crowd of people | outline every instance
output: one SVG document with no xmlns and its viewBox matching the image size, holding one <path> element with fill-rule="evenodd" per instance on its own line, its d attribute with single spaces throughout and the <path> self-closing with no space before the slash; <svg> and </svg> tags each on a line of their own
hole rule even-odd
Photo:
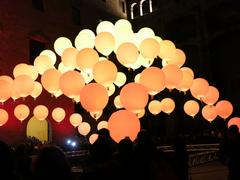
<svg viewBox="0 0 240 180">
<path fill-rule="evenodd" d="M 158 149 L 149 132 L 145 130 L 141 130 L 138 134 L 136 139 L 134 142 L 127 136 L 118 143 L 112 140 L 107 129 L 102 129 L 98 131 L 98 138 L 89 148 L 89 155 L 81 163 L 81 172 L 76 175 L 73 175 L 69 161 L 62 149 L 55 145 L 49 145 L 34 146 L 39 143 L 34 144 L 32 139 L 29 140 L 30 145 L 37 148 L 39 152 L 34 156 L 29 156 L 29 148 L 25 142 L 25 144 L 21 144 L 14 149 L 9 146 L 0 140 L 0 165 L 1 179 L 26 180 L 45 180 L 49 179 L 64 180 L 83 180 L 102 179 L 106 180 L 111 179 L 124 179 L 153 180 L 157 179 L 180 180 L 189 180 L 188 155 L 184 139 L 180 138 L 176 139 L 173 145 L 174 152 L 170 155 L 165 153 Z M 239 180 L 240 176 L 238 172 L 240 165 L 240 138 L 239 131 L 237 126 L 231 126 L 228 131 L 228 135 L 224 138 L 222 138 L 220 150 L 219 152 L 221 161 L 229 166 L 229 180 Z"/>
</svg>

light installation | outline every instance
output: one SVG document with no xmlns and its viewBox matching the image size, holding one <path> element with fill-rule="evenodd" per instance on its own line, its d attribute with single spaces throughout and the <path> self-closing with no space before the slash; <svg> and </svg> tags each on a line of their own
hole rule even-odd
<svg viewBox="0 0 240 180">
<path fill-rule="evenodd" d="M 166 39 L 164 40 L 157 36 L 153 30 L 147 27 L 143 27 L 137 32 L 133 31 L 131 23 L 123 18 L 114 23 L 107 21 L 103 21 L 99 23 L 96 29 L 96 35 L 92 30 L 88 29 L 81 30 L 73 42 L 66 37 L 60 37 L 56 39 L 53 46 L 53 50 L 47 49 L 41 52 L 34 60 L 34 65 L 30 65 L 22 63 L 16 65 L 13 69 L 13 77 L 6 75 L 0 75 L 0 101 L 2 104 L 0 120 L 0 127 L 7 123 L 9 117 L 8 113 L 4 108 L 4 103 L 10 99 L 26 98 L 28 96 L 32 96 L 36 102 L 41 94 L 43 89 L 56 98 L 63 95 L 69 98 L 69 100 L 80 104 L 96 121 L 98 129 L 105 128 L 109 128 L 110 134 L 114 140 L 118 142 L 128 135 L 133 141 L 140 129 L 140 118 L 143 117 L 146 109 L 154 115 L 161 113 L 171 114 L 178 105 L 174 100 L 169 97 L 165 97 L 161 99 L 156 98 L 165 88 L 170 92 L 176 88 L 179 92 L 190 92 L 192 96 L 191 100 L 186 100 L 183 109 L 186 114 L 193 117 L 200 112 L 205 120 L 212 121 L 218 116 L 225 119 L 231 116 L 233 109 L 231 102 L 224 100 L 220 100 L 218 88 L 210 85 L 208 81 L 201 77 L 194 77 L 194 73 L 190 67 L 184 67 L 184 63 L 187 61 L 185 53 L 180 49 L 178 49 L 172 41 Z M 41 104 L 37 105 L 31 109 L 23 104 L 16 107 L 14 112 L 16 117 L 21 121 L 27 118 L 31 112 L 37 120 L 45 120 L 50 114 L 54 120 L 60 123 L 65 119 L 65 110 L 59 107 L 50 112 L 46 106 Z M 73 113 L 68 120 L 72 126 L 78 128 L 79 133 L 85 136 L 90 136 L 89 140 L 92 144 L 97 138 L 97 135 L 91 131 L 91 125 L 82 118 L 81 114 Z M 109 102 L 110 95 L 114 100 L 110 106 L 116 107 L 115 111 L 111 115 L 108 121 L 97 121 L 103 112 Z M 143 69 L 131 80 L 122 70 L 132 71 Z M 197 101 L 200 101 L 205 105 L 202 110 Z M 235 118 L 233 122 L 239 125 L 239 118 Z M 155 61 L 159 61 L 161 66 L 153 65 Z M 61 59 L 57 68 L 56 63 L 57 59 Z M 119 89 L 118 95 L 114 90 Z"/>
</svg>

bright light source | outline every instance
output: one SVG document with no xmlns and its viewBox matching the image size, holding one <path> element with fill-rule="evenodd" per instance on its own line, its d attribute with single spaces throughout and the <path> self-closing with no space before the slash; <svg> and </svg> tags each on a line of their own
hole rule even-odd
<svg viewBox="0 0 240 180">
<path fill-rule="evenodd" d="M 69 139 L 68 141 L 67 139 L 67 144 L 71 144 L 72 141 Z"/>
<path fill-rule="evenodd" d="M 72 142 L 71 144 L 74 148 L 76 146 L 76 142 Z"/>
</svg>

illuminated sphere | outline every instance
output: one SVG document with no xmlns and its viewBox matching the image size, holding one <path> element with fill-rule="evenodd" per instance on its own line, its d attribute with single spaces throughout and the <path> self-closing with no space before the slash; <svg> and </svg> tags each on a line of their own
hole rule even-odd
<svg viewBox="0 0 240 180">
<path fill-rule="evenodd" d="M 166 84 L 164 85 L 169 89 L 173 89 L 177 87 L 180 83 L 183 77 L 183 74 L 181 70 L 178 66 L 174 65 L 167 65 L 162 68 L 162 69 L 165 75 Z"/>
<path fill-rule="evenodd" d="M 150 38 L 154 38 L 155 34 L 153 30 L 151 28 L 147 27 L 144 27 L 140 29 L 136 34 L 136 41 L 135 43 L 138 48 L 139 48 L 141 43 L 146 39 Z"/>
<path fill-rule="evenodd" d="M 97 126 L 97 130 L 104 129 L 102 128 L 108 129 L 108 122 L 106 121 L 100 121 Z"/>
<path fill-rule="evenodd" d="M 20 97 L 25 97 L 31 94 L 34 89 L 34 81 L 27 75 L 21 75 L 17 77 L 16 77 L 13 82 L 14 88 L 17 88 L 17 90 L 19 93 Z"/>
<path fill-rule="evenodd" d="M 161 103 L 162 107 L 161 105 L 162 108 L 162 111 L 168 114 L 170 114 L 175 108 L 175 102 L 170 98 L 165 98 L 163 99 L 162 99 Z"/>
<path fill-rule="evenodd" d="M 113 95 L 116 89 L 115 85 L 112 83 L 110 84 L 104 85 L 104 86 L 106 89 L 109 97 Z"/>
<path fill-rule="evenodd" d="M 111 53 L 114 49 L 115 45 L 115 41 L 114 37 L 111 33 L 107 32 L 103 32 L 99 33 L 96 37 L 95 42 L 95 47 L 97 50 L 97 51 L 106 56 L 110 55 Z"/>
<path fill-rule="evenodd" d="M 178 66 L 178 67 L 182 67 L 184 64 L 186 60 L 186 58 L 185 54 L 182 50 L 178 49 L 176 49 L 175 53 L 171 54 L 168 58 L 170 59 L 168 63 L 169 64 L 174 64 Z"/>
<path fill-rule="evenodd" d="M 142 118 L 145 114 L 145 109 L 141 109 L 140 111 L 136 113 L 136 114 L 138 118 Z"/>
<path fill-rule="evenodd" d="M 159 57 L 162 58 L 162 59 L 171 57 L 175 52 L 176 50 L 175 44 L 171 41 L 169 40 L 164 40 L 160 42 L 160 46 Z"/>
<path fill-rule="evenodd" d="M 135 37 L 134 33 L 132 29 L 127 29 L 123 27 L 121 28 L 115 29 L 114 35 L 115 39 L 115 45 L 114 52 L 116 53 L 119 46 L 122 44 L 127 42 L 135 44 Z"/>
<path fill-rule="evenodd" d="M 60 122 L 64 120 L 66 114 L 64 109 L 60 107 L 56 107 L 58 108 L 54 108 L 52 112 L 52 117 L 55 121 L 59 123 Z"/>
<path fill-rule="evenodd" d="M 198 113 L 200 108 L 198 102 L 197 102 L 193 100 L 188 100 L 190 101 L 185 102 L 184 106 L 183 109 L 184 107 L 184 112 L 188 115 L 193 117 Z"/>
<path fill-rule="evenodd" d="M 131 69 L 135 70 L 141 67 L 142 65 L 141 57 L 142 58 L 143 58 L 141 54 L 139 54 L 138 58 L 135 63 L 131 65 Z"/>
<path fill-rule="evenodd" d="M 57 58 L 55 53 L 51 50 L 46 49 L 48 50 L 44 50 L 39 54 L 41 55 L 45 55 L 49 57 L 52 63 L 53 66 L 56 62 Z"/>
<path fill-rule="evenodd" d="M 121 103 L 120 99 L 120 95 L 119 95 L 115 97 L 114 100 L 114 104 L 117 109 L 124 107 L 123 106 Z"/>
<path fill-rule="evenodd" d="M 148 104 L 148 108 L 149 112 L 150 112 L 154 115 L 156 115 L 160 113 L 161 111 L 161 102 L 157 100 L 153 100 Z"/>
<path fill-rule="evenodd" d="M 25 120 L 28 116 L 30 112 L 29 107 L 24 104 L 20 104 L 16 106 L 14 110 L 14 114 L 17 119 L 21 121 Z"/>
<path fill-rule="evenodd" d="M 203 98 L 202 96 L 202 101 L 207 104 L 209 105 L 213 105 L 214 104 L 218 101 L 219 97 L 219 92 L 217 88 L 213 86 L 209 86 L 209 88 L 207 93 Z"/>
<path fill-rule="evenodd" d="M 232 125 L 237 125 L 239 129 L 239 133 L 240 131 L 240 117 L 235 117 L 231 118 L 228 122 L 228 127 L 230 127 Z"/>
<path fill-rule="evenodd" d="M 80 73 L 76 71 L 68 71 L 64 73 L 63 73 L 60 78 L 59 85 L 60 85 L 60 89 L 63 93 L 65 95 L 69 97 L 70 98 L 72 98 L 79 95 L 82 89 L 85 85 L 85 83 L 84 79 Z"/>
<path fill-rule="evenodd" d="M 18 76 L 23 75 L 27 75 L 33 79 L 31 80 L 36 80 L 38 76 L 38 72 L 36 68 L 34 66 L 25 64 L 24 63 L 20 63 L 22 64 L 19 64 L 14 67 L 13 74 L 15 78 Z"/>
<path fill-rule="evenodd" d="M 153 38 L 149 38 L 145 39 L 141 42 L 139 50 L 140 50 L 141 55 L 145 58 L 154 58 L 158 56 L 159 52 L 160 46 L 158 42 L 158 41 Z"/>
<path fill-rule="evenodd" d="M 49 112 L 47 107 L 43 105 L 38 105 L 34 108 L 33 113 L 33 114 L 35 117 L 36 118 L 39 120 L 45 120 L 47 117 Z"/>
<path fill-rule="evenodd" d="M 89 141 L 91 145 L 92 144 L 98 139 L 98 134 L 95 133 L 93 134 L 89 137 Z"/>
<path fill-rule="evenodd" d="M 219 116 L 224 119 L 228 118 L 232 113 L 233 111 L 233 107 L 231 103 L 232 102 L 230 102 L 226 100 L 223 100 L 219 101 L 216 105 L 216 111 Z"/>
<path fill-rule="evenodd" d="M 205 105 L 202 109 L 202 115 L 204 118 L 205 119 L 209 121 L 210 122 L 214 120 L 217 116 L 217 114 L 215 106 L 207 105 Z"/>
<path fill-rule="evenodd" d="M 86 84 L 90 83 L 93 79 L 93 74 L 91 73 L 87 73 L 83 71 L 81 71 L 81 75 L 82 75 L 84 79 Z"/>
<path fill-rule="evenodd" d="M 114 28 L 115 28 L 112 22 L 108 21 L 102 21 L 97 25 L 96 32 L 97 34 L 104 33 L 102 32 L 107 32 L 113 34 L 114 32 Z"/>
<path fill-rule="evenodd" d="M 110 135 L 114 141 L 118 143 L 121 140 L 126 137 L 128 137 L 133 141 L 136 139 L 137 135 L 140 130 L 140 124 L 139 120 L 135 114 L 127 110 L 121 110 L 114 112 L 110 117 L 108 121 L 108 128 L 110 132 Z"/>
<path fill-rule="evenodd" d="M 66 66 L 65 67 L 61 61 L 58 66 L 58 70 L 62 73 L 64 73 L 68 71 L 71 71 L 75 69 L 74 67 Z"/>
<path fill-rule="evenodd" d="M 62 95 L 63 94 L 61 90 L 59 88 L 59 90 L 53 93 L 53 94 L 56 98 Z"/>
<path fill-rule="evenodd" d="M 98 120 L 101 116 L 103 112 L 104 111 L 99 111 L 97 112 L 90 112 L 90 116 L 94 118 L 96 120 Z"/>
<path fill-rule="evenodd" d="M 140 83 L 141 73 L 139 73 L 135 76 L 134 81 L 136 83 Z"/>
<path fill-rule="evenodd" d="M 58 91 L 59 89 L 59 83 L 61 75 L 62 75 L 61 72 L 55 69 L 49 69 L 45 71 L 41 77 L 41 81 L 42 85 L 49 93 L 53 94 L 53 93 Z"/>
<path fill-rule="evenodd" d="M 82 122 L 82 116 L 81 115 L 77 113 L 73 113 L 70 117 L 69 120 L 72 126 L 76 127 L 80 125 Z"/>
<path fill-rule="evenodd" d="M 6 81 L 11 84 L 13 83 L 13 79 L 9 76 L 5 75 L 1 75 L 0 78 L 0 80 L 2 80 Z"/>
<path fill-rule="evenodd" d="M 120 100 L 123 106 L 127 109 L 136 113 L 142 109 L 144 109 L 148 102 L 148 95 L 146 87 L 143 86 L 143 85 L 136 83 L 132 83 L 134 82 L 126 84 L 121 90 L 120 93 Z"/>
<path fill-rule="evenodd" d="M 90 132 L 91 128 L 89 124 L 90 123 L 84 122 L 82 122 L 78 127 L 78 131 L 80 134 L 85 136 Z"/>
<path fill-rule="evenodd" d="M 9 116 L 7 111 L 3 109 L 0 109 L 0 115 L 1 113 L 0 120 L 0 126 L 3 126 L 8 120 Z"/>
<path fill-rule="evenodd" d="M 6 80 L 0 79 L 0 88 L 1 86 L 0 91 L 0 102 L 4 102 L 11 97 L 12 88 L 12 84 L 14 84 Z"/>
<path fill-rule="evenodd" d="M 93 48 L 95 43 L 95 36 L 94 32 L 88 29 L 84 29 L 79 32 L 79 33 L 76 37 L 74 42 L 75 46 L 78 50 L 81 50 L 85 48 Z"/>
<path fill-rule="evenodd" d="M 66 49 L 65 49 L 61 57 L 61 58 L 63 65 L 68 67 L 75 68 L 77 66 L 77 62 L 76 61 L 77 55 L 79 51 L 75 48 L 68 48 Z"/>
<path fill-rule="evenodd" d="M 191 69 L 186 67 L 185 67 L 181 68 L 181 70 L 183 75 L 182 79 L 179 84 L 178 84 L 176 88 L 180 91 L 187 92 L 185 91 L 189 90 L 193 83 L 194 77 L 194 75 Z"/>
<path fill-rule="evenodd" d="M 197 78 L 193 80 L 193 83 L 191 87 L 190 88 L 191 93 L 193 94 L 199 99 L 203 98 L 207 93 L 209 88 L 209 84 L 208 81 L 204 80 L 206 79 L 201 78 Z"/>
<path fill-rule="evenodd" d="M 160 68 L 156 67 L 151 67 L 144 69 L 141 74 L 140 79 L 140 84 L 144 85 L 147 89 L 149 94 L 151 95 L 155 95 L 161 91 L 165 88 L 165 76 L 163 72 Z"/>
<path fill-rule="evenodd" d="M 60 56 L 62 56 L 62 52 L 63 53 L 65 49 L 72 47 L 72 43 L 68 38 L 64 37 L 60 37 L 56 39 L 54 43 L 54 49 L 56 53 Z"/>
<path fill-rule="evenodd" d="M 128 20 L 124 19 L 120 19 L 116 21 L 115 24 L 115 30 L 120 28 L 131 29 L 132 29 L 132 25 L 131 24 Z"/>
<path fill-rule="evenodd" d="M 105 61 L 100 61 L 95 64 L 93 68 L 93 74 L 94 80 L 98 83 L 102 84 L 103 85 L 107 85 L 113 83 L 116 79 L 118 70 L 117 69 L 116 65 L 112 62 L 108 60 L 103 60 Z"/>
<path fill-rule="evenodd" d="M 114 82 L 115 85 L 119 87 L 123 86 L 126 82 L 127 78 L 125 74 L 122 72 L 117 72 L 117 74 L 116 78 Z"/>
<path fill-rule="evenodd" d="M 82 89 L 80 94 L 81 100 L 81 104 L 83 107 L 85 109 L 90 112 L 96 112 L 101 111 L 104 109 L 108 102 L 109 97 L 108 96 L 107 89 L 106 91 L 105 87 L 100 84 L 96 83 L 92 83 L 88 84 Z"/>
<path fill-rule="evenodd" d="M 118 60 L 123 66 L 127 67 L 131 67 L 131 65 L 135 63 L 138 57 L 138 50 L 136 46 L 134 44 L 130 43 L 126 42 L 128 43 L 124 43 L 119 46 L 117 50 L 116 55 Z"/>
<path fill-rule="evenodd" d="M 143 67 L 147 68 L 151 66 L 153 64 L 154 60 L 153 58 L 146 58 L 142 57 L 141 53 L 138 58 L 140 59 L 138 59 Z"/>
<path fill-rule="evenodd" d="M 42 87 L 41 83 L 40 83 L 36 81 L 34 81 L 34 88 L 30 95 L 35 99 L 42 93 Z"/>
<path fill-rule="evenodd" d="M 37 57 L 36 57 L 34 61 L 34 67 L 37 69 L 38 73 L 42 75 L 45 71 L 49 69 L 54 68 L 54 66 L 53 66 L 51 61 L 49 57 L 45 55 L 41 55 Z"/>
<path fill-rule="evenodd" d="M 86 71 L 84 72 L 90 71 L 91 71 L 91 70 L 95 64 L 99 61 L 99 56 L 97 52 L 93 49 L 87 48 L 83 48 L 85 49 L 80 50 L 78 54 L 77 55 L 77 65 L 80 69 L 81 70 Z"/>
</svg>

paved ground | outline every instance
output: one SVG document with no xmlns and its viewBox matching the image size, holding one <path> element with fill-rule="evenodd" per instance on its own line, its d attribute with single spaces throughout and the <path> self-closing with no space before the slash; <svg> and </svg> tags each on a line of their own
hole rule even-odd
<svg viewBox="0 0 240 180">
<path fill-rule="evenodd" d="M 196 167 L 191 168 L 190 172 L 191 174 L 192 180 L 227 180 L 228 171 L 226 166 L 222 165 L 221 163 L 217 161 L 213 161 Z"/>
</svg>

